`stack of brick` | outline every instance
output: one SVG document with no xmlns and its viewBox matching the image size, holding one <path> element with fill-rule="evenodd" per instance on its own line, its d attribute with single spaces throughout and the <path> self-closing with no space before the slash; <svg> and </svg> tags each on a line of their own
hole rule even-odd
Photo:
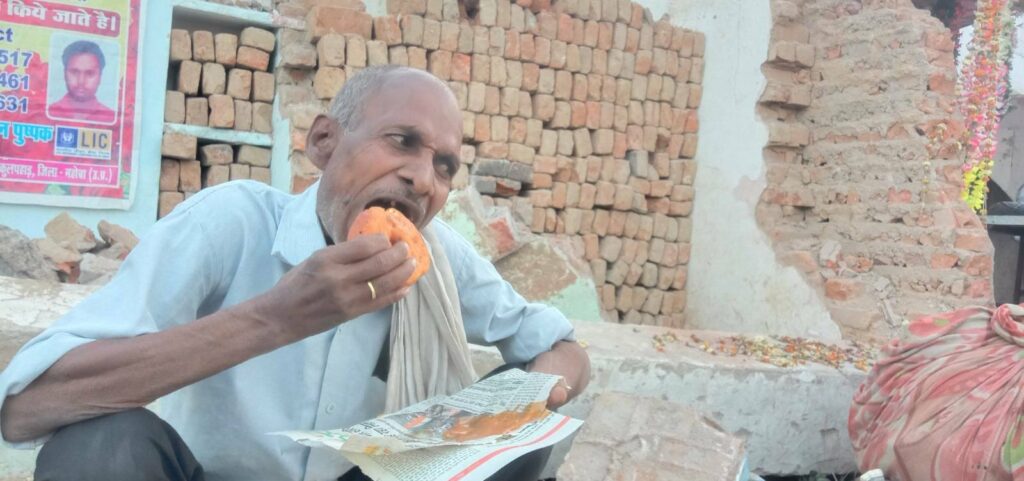
<svg viewBox="0 0 1024 481">
<path fill-rule="evenodd" d="M 158 218 L 164 217 L 177 205 L 203 188 L 210 187 L 232 180 L 249 179 L 270 184 L 270 169 L 271 151 L 265 148 L 248 145 L 212 144 L 200 145 L 195 137 L 176 133 L 165 132 L 162 147 L 164 158 L 161 163 L 161 168 Z"/>
<path fill-rule="evenodd" d="M 960 199 L 960 154 L 956 141 L 962 126 L 957 119 L 952 34 L 926 11 L 915 9 L 910 1 L 863 3 L 834 0 L 775 0 L 772 5 L 775 21 L 769 58 L 763 69 L 769 82 L 760 106 L 769 123 L 770 139 L 766 149 L 767 185 L 757 211 L 760 224 L 774 241 L 779 259 L 800 269 L 822 293 L 830 313 L 848 339 L 887 339 L 896 334 L 901 323 L 917 315 L 991 301 L 992 246 L 980 221 Z"/>
<path fill-rule="evenodd" d="M 250 26 L 241 31 L 240 35 L 202 31 L 172 30 L 170 55 L 173 75 L 173 89 L 166 93 L 165 122 L 266 133 L 271 132 L 271 104 L 274 98 L 276 82 L 272 73 L 268 72 L 270 57 L 276 45 L 275 33 Z"/>
<path fill-rule="evenodd" d="M 307 32 L 282 30 L 282 61 L 279 72 L 282 115 L 293 123 L 293 189 L 300 190 L 319 175 L 302 153 L 307 128 L 349 77 L 365 66 L 391 63 L 425 69 L 449 84 L 464 112 L 462 158 L 464 165 L 454 180 L 456 188 L 471 184 L 495 204 L 511 206 L 538 233 L 571 237 L 581 256 L 589 260 L 608 318 L 634 323 L 681 326 L 688 264 L 696 148 L 704 48 L 704 35 L 674 27 L 666 18 L 654 23 L 642 7 L 627 0 L 570 0 L 553 6 L 504 0 L 483 0 L 468 14 L 453 0 L 397 0 L 388 2 L 388 16 L 373 18 L 356 5 L 351 8 L 322 4 L 311 7 L 306 17 Z"/>
<path fill-rule="evenodd" d="M 272 132 L 272 106 L 277 82 L 270 70 L 270 57 L 277 45 L 274 32 L 249 26 L 238 34 L 172 29 L 170 55 L 173 89 L 166 91 L 165 122 L 264 133 Z M 179 203 L 201 189 L 231 180 L 248 178 L 270 184 L 270 149 L 250 145 L 200 144 L 200 138 L 178 133 L 166 133 L 163 138 L 158 217 L 163 217 Z"/>
</svg>

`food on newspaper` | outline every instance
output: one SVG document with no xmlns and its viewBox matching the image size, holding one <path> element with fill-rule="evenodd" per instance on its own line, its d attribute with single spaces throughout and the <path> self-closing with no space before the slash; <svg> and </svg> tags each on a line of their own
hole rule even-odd
<svg viewBox="0 0 1024 481">
<path fill-rule="evenodd" d="M 348 241 L 362 235 L 381 233 L 387 237 L 392 245 L 400 241 L 405 241 L 409 248 L 410 255 L 416 260 L 416 266 L 414 272 L 405 283 L 405 287 L 413 285 L 430 268 L 430 253 L 422 236 L 413 223 L 400 211 L 394 207 L 384 208 L 375 206 L 367 209 L 360 213 L 353 222 L 348 234 Z"/>
<path fill-rule="evenodd" d="M 274 433 L 286 436 L 306 446 L 334 449 L 360 467 L 362 471 L 376 481 L 438 480 L 456 478 L 465 481 L 483 480 L 513 460 L 531 451 L 552 445 L 568 436 L 582 425 L 581 421 L 547 410 L 545 406 L 550 391 L 562 378 L 547 374 L 510 370 L 474 384 L 453 395 L 431 398 L 394 413 L 370 420 L 345 429 L 326 431 L 293 431 Z"/>
</svg>

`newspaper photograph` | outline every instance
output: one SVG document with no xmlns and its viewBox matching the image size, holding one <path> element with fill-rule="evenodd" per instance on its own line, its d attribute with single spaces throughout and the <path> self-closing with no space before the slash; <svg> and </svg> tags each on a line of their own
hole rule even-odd
<svg viewBox="0 0 1024 481">
<path fill-rule="evenodd" d="M 358 466 L 368 476 L 377 481 L 438 480 L 483 480 L 505 465 L 528 452 L 549 446 L 565 438 L 581 426 L 583 422 L 548 410 L 545 405 L 551 389 L 562 379 L 558 376 L 514 370 L 509 370 L 468 387 L 450 396 L 432 398 L 408 407 L 398 412 L 363 422 L 346 429 L 325 431 L 291 431 L 272 433 L 286 436 L 301 444 L 312 447 L 334 449 Z"/>
</svg>

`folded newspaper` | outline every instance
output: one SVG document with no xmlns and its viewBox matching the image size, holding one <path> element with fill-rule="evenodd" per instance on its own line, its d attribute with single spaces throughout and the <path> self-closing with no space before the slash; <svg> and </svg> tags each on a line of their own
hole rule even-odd
<svg viewBox="0 0 1024 481">
<path fill-rule="evenodd" d="M 549 411 L 545 404 L 551 390 L 562 378 L 558 376 L 510 370 L 474 384 L 450 396 L 435 397 L 408 407 L 398 412 L 366 421 L 346 429 L 325 431 L 290 431 L 275 433 L 286 436 L 303 445 L 337 450 L 375 481 L 428 481 L 441 480 L 482 481 L 505 465 L 528 452 L 549 446 L 565 438 L 581 426 L 582 421 Z"/>
</svg>

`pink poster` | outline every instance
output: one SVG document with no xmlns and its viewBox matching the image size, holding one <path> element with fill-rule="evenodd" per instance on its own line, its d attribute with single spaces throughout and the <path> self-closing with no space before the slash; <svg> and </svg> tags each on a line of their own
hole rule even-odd
<svg viewBox="0 0 1024 481">
<path fill-rule="evenodd" d="M 0 0 L 0 202 L 94 208 L 129 209 L 136 181 L 134 175 L 139 115 L 137 111 L 139 32 L 141 0 Z"/>
</svg>

